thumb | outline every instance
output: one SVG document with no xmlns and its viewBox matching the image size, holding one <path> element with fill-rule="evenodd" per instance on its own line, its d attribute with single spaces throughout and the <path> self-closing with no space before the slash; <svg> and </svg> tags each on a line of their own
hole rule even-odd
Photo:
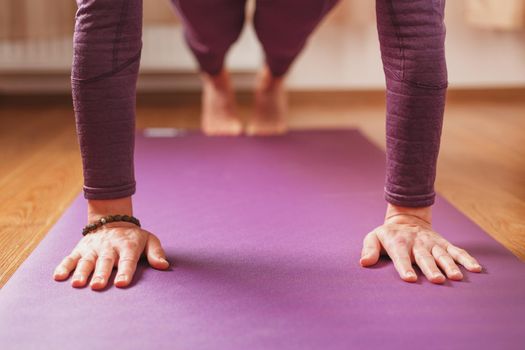
<svg viewBox="0 0 525 350">
<path fill-rule="evenodd" d="M 148 240 L 146 244 L 145 250 L 148 262 L 153 268 L 164 270 L 168 268 L 170 264 L 166 259 L 166 255 L 162 247 L 159 239 L 155 235 L 150 233 L 148 237 Z"/>
<path fill-rule="evenodd" d="M 373 231 L 368 234 L 364 237 L 363 245 L 360 262 L 361 266 L 365 267 L 374 265 L 378 262 L 380 255 L 381 250 L 381 246 L 378 238 L 375 231 Z"/>
</svg>

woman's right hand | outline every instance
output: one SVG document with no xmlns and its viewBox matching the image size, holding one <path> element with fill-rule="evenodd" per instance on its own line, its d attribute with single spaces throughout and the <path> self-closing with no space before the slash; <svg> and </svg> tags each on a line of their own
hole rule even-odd
<svg viewBox="0 0 525 350">
<path fill-rule="evenodd" d="M 87 234 L 83 237 L 72 251 L 56 268 L 54 274 L 54 280 L 66 280 L 73 271 L 72 287 L 82 287 L 87 284 L 89 276 L 93 273 L 90 283 L 92 289 L 97 290 L 105 288 L 109 282 L 109 278 L 114 267 L 118 267 L 114 284 L 118 287 L 127 287 L 131 282 L 140 257 L 144 254 L 152 267 L 162 270 L 168 269 L 169 265 L 159 239 L 153 234 L 129 222 L 112 222 L 104 225 L 95 231 Z M 119 200 L 89 201 L 88 210 L 88 216 L 92 222 L 102 216 L 114 213 L 122 213 L 131 215 L 131 198 Z"/>
</svg>

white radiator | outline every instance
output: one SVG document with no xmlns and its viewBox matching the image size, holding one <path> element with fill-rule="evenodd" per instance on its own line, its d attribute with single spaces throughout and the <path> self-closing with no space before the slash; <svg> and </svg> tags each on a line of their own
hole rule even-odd
<svg viewBox="0 0 525 350">
<path fill-rule="evenodd" d="M 72 59 L 72 39 L 69 37 L 44 40 L 10 42 L 0 41 L 0 92 L 37 92 L 46 91 L 50 92 L 65 91 L 70 90 L 69 77 Z M 143 46 L 141 66 L 141 77 L 139 81 L 139 89 L 145 90 L 172 89 L 192 89 L 198 87 L 199 83 L 196 74 L 196 64 L 183 39 L 180 26 L 150 26 L 144 28 L 143 37 Z M 261 62 L 260 47 L 250 26 L 247 26 L 242 36 L 232 49 L 228 59 L 228 66 L 233 70 L 234 76 L 251 76 Z M 240 85 L 249 84 L 251 78 L 240 78 Z"/>
</svg>

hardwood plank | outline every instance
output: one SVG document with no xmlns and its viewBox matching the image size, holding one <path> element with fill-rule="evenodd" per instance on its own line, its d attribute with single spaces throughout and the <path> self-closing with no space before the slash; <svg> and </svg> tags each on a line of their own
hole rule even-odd
<svg viewBox="0 0 525 350">
<path fill-rule="evenodd" d="M 28 156 L 24 160 L 0 185 L 0 233 L 0 286 L 2 286 L 33 250 L 61 215 L 78 193 L 82 182 L 81 167 L 76 140 L 72 135 L 72 130 L 65 129 L 58 133 L 54 139 Z"/>
</svg>

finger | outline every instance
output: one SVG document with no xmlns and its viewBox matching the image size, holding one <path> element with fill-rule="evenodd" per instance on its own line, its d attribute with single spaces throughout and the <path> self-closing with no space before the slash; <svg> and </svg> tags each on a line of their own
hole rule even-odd
<svg viewBox="0 0 525 350">
<path fill-rule="evenodd" d="M 72 287 L 82 287 L 86 285 L 89 276 L 93 270 L 95 266 L 96 256 L 95 254 L 90 254 L 83 256 L 79 259 L 72 281 Z"/>
<path fill-rule="evenodd" d="M 375 231 L 373 231 L 368 234 L 364 237 L 363 245 L 360 262 L 361 266 L 365 267 L 375 265 L 378 261 L 380 256 L 381 246 L 380 242 Z"/>
<path fill-rule="evenodd" d="M 106 286 L 114 266 L 115 265 L 116 253 L 113 249 L 102 252 L 98 257 L 96 263 L 96 267 L 90 285 L 92 289 L 97 290 L 105 288 Z"/>
<path fill-rule="evenodd" d="M 146 249 L 145 247 L 147 259 L 150 265 L 155 268 L 163 270 L 169 268 L 169 263 L 166 259 L 166 255 L 162 247 L 159 239 L 153 234 L 149 234 L 148 240 L 146 244 Z"/>
<path fill-rule="evenodd" d="M 54 280 L 61 281 L 67 279 L 72 271 L 74 270 L 81 256 L 79 253 L 72 253 L 65 257 L 62 261 L 56 268 L 54 272 Z"/>
<path fill-rule="evenodd" d="M 447 248 L 447 251 L 454 260 L 458 262 L 462 265 L 468 270 L 472 272 L 481 272 L 482 268 L 475 258 L 474 258 L 463 249 L 457 247 L 453 245 L 449 245 Z"/>
<path fill-rule="evenodd" d="M 419 248 L 414 248 L 414 258 L 417 264 L 420 268 L 423 273 L 427 278 L 430 282 L 438 284 L 445 282 L 446 278 L 442 273 L 437 266 L 434 258 L 430 252 L 426 248 L 422 247 L 417 247 Z"/>
<path fill-rule="evenodd" d="M 431 253 L 438 265 L 446 274 L 449 279 L 454 280 L 462 280 L 463 276 L 459 268 L 456 264 L 451 256 L 447 253 L 448 252 L 439 245 L 435 245 L 432 249 Z"/>
<path fill-rule="evenodd" d="M 385 247 L 387 253 L 393 261 L 394 265 L 402 280 L 409 282 L 413 282 L 417 281 L 417 276 L 413 268 L 408 249 L 406 242 L 397 240 L 394 243 L 387 245 L 388 248 Z"/>
<path fill-rule="evenodd" d="M 140 254 L 130 250 L 127 250 L 122 252 L 119 258 L 118 265 L 118 269 L 117 274 L 115 280 L 115 285 L 118 287 L 124 287 L 128 286 L 131 282 L 136 269 Z"/>
</svg>

